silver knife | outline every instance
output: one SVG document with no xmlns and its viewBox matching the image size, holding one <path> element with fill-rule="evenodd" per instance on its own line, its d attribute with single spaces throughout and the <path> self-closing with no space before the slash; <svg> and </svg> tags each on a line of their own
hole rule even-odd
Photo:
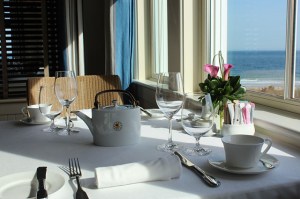
<svg viewBox="0 0 300 199">
<path fill-rule="evenodd" d="M 214 177 L 207 174 L 206 174 L 204 170 L 203 170 L 199 167 L 193 163 L 181 154 L 180 152 L 176 151 L 173 153 L 178 156 L 180 159 L 182 164 L 186 167 L 190 169 L 202 178 L 205 183 L 211 187 L 216 187 L 220 186 L 221 182 L 214 178 Z"/>
<path fill-rule="evenodd" d="M 48 198 L 48 194 L 46 188 L 45 190 L 45 185 L 46 175 L 47 167 L 38 167 L 37 170 L 37 179 L 39 184 L 37 194 L 37 199 L 46 199 Z"/>
</svg>

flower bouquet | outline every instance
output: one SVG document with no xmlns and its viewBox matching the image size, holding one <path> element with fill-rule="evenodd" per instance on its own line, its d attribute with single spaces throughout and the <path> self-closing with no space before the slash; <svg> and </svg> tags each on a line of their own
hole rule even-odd
<svg viewBox="0 0 300 199">
<path fill-rule="evenodd" d="M 230 76 L 230 71 L 234 66 L 230 64 L 224 64 L 224 59 L 220 50 L 219 53 L 214 56 L 211 64 L 204 64 L 204 71 L 208 73 L 208 75 L 204 82 L 199 84 L 200 89 L 205 93 L 210 93 L 213 105 L 215 109 L 220 116 L 222 120 L 224 116 L 224 107 L 228 101 L 228 100 L 232 102 L 236 100 L 241 100 L 246 92 L 246 88 L 240 84 L 240 76 Z M 218 57 L 219 66 L 215 65 L 216 59 Z M 220 122 L 221 126 L 222 126 L 221 120 Z"/>
</svg>

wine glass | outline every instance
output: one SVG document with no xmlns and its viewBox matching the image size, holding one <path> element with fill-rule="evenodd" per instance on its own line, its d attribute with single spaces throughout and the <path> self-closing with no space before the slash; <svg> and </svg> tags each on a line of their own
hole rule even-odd
<svg viewBox="0 0 300 199">
<path fill-rule="evenodd" d="M 186 93 L 185 95 L 183 104 L 181 112 L 181 123 L 185 131 L 196 139 L 196 143 L 194 147 L 190 148 L 184 148 L 184 152 L 189 155 L 195 155 L 202 156 L 207 155 L 212 151 L 209 149 L 200 147 L 200 138 L 204 135 L 210 131 L 214 123 L 214 118 L 215 114 L 210 94 L 206 94 L 202 92 L 196 92 L 194 93 Z"/>
<path fill-rule="evenodd" d="M 170 152 L 171 152 L 175 151 L 179 149 L 179 146 L 173 142 L 172 137 L 172 119 L 175 114 L 179 111 L 182 106 L 183 100 L 183 92 L 184 94 L 181 75 L 179 72 L 167 72 L 165 73 L 161 73 L 159 74 L 157 83 L 156 92 L 155 96 L 156 102 L 160 110 L 162 111 L 169 122 L 169 132 L 168 139 L 167 143 L 160 145 L 158 145 L 157 149 L 161 151 Z"/>
<path fill-rule="evenodd" d="M 55 93 L 60 103 L 65 107 L 66 107 L 66 128 L 58 134 L 63 135 L 70 135 L 71 132 L 78 132 L 78 130 L 74 130 L 71 128 L 70 117 L 70 110 L 69 108 L 73 101 L 76 99 L 77 95 L 77 84 L 74 72 L 72 71 L 57 71 L 55 74 Z"/>
<path fill-rule="evenodd" d="M 55 85 L 43 85 L 45 86 L 41 86 L 39 90 L 39 109 L 42 114 L 43 115 L 51 120 L 51 125 L 43 130 L 45 132 L 52 133 L 57 132 L 61 129 L 59 127 L 55 125 L 54 120 L 57 116 L 61 114 L 63 108 L 62 106 L 55 95 L 54 86 Z"/>
</svg>

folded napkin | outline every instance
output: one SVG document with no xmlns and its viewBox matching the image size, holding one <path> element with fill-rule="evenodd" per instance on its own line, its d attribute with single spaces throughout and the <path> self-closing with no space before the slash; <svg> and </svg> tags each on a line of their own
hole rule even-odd
<svg viewBox="0 0 300 199">
<path fill-rule="evenodd" d="M 161 180 L 169 180 L 175 178 L 179 178 L 181 173 L 181 163 L 179 158 L 175 155 L 171 155 L 164 158 L 159 158 L 155 160 L 137 162 L 119 165 L 115 166 L 103 167 L 99 167 L 95 169 L 96 183 L 97 187 L 100 188 L 112 187 L 117 186 L 142 182 L 156 181 Z"/>
</svg>

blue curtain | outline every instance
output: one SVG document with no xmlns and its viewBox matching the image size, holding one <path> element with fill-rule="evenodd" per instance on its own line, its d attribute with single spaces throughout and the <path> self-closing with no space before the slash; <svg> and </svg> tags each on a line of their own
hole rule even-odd
<svg viewBox="0 0 300 199">
<path fill-rule="evenodd" d="M 115 10 L 115 54 L 115 73 L 120 77 L 123 90 L 127 89 L 132 81 L 133 77 L 134 55 L 135 39 L 135 0 L 117 0 L 114 2 Z"/>
</svg>

